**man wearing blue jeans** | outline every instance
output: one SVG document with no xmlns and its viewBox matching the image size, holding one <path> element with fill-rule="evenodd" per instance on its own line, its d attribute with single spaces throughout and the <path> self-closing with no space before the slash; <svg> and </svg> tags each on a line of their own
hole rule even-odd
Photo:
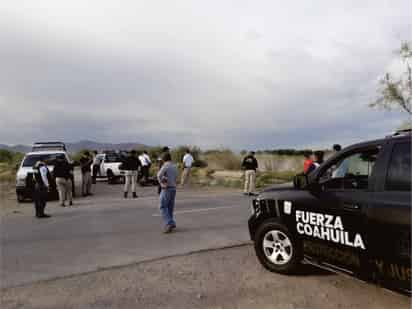
<svg viewBox="0 0 412 309">
<path fill-rule="evenodd" d="M 157 177 L 161 187 L 160 198 L 160 208 L 163 219 L 165 223 L 164 233 L 169 233 L 176 228 L 176 223 L 173 216 L 174 208 L 175 204 L 176 190 L 176 183 L 178 172 L 176 165 L 171 161 L 171 156 L 169 152 L 165 152 L 162 159 L 164 163 L 158 173 Z"/>
</svg>

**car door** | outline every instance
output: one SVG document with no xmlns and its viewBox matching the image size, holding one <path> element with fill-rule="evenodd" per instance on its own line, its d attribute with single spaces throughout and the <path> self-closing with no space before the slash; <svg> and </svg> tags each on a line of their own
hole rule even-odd
<svg viewBox="0 0 412 309">
<path fill-rule="evenodd" d="M 358 275 L 362 276 L 362 265 L 367 247 L 366 230 L 365 226 L 366 220 L 366 210 L 371 199 L 371 193 L 370 181 L 374 165 L 378 157 L 380 150 L 379 145 L 371 145 L 361 148 L 355 149 L 341 155 L 335 160 L 327 165 L 321 167 L 321 170 L 318 175 L 318 185 L 321 187 L 317 194 L 318 204 L 316 211 L 329 216 L 333 216 L 332 224 L 325 227 L 329 232 L 329 239 L 323 239 L 323 245 L 327 246 L 322 253 L 321 260 L 329 266 Z"/>
<path fill-rule="evenodd" d="M 106 169 L 105 167 L 106 155 L 102 155 L 101 159 L 100 170 L 100 177 L 107 177 Z"/>
<path fill-rule="evenodd" d="M 411 192 L 411 143 L 410 139 L 399 140 L 393 139 L 393 141 L 386 146 L 386 159 L 380 168 L 381 172 L 378 178 L 372 204 L 367 211 L 368 221 L 367 236 L 369 240 L 370 250 L 370 264 L 375 274 L 377 279 L 386 285 L 404 289 L 410 290 L 411 279 L 411 201 L 412 197 Z"/>
</svg>

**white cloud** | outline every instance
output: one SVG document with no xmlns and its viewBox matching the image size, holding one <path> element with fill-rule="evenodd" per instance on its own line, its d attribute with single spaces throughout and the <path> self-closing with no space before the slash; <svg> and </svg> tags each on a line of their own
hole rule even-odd
<svg viewBox="0 0 412 309">
<path fill-rule="evenodd" d="M 8 143 L 27 143 L 39 138 L 80 139 L 133 140 L 157 144 L 162 143 L 174 144 L 191 143 L 206 146 L 226 145 L 238 148 L 276 146 L 322 145 L 333 138 L 354 141 L 361 135 L 366 137 L 392 130 L 394 123 L 401 122 L 402 115 L 372 112 L 366 105 L 376 95 L 375 80 L 394 60 L 393 50 L 410 35 L 410 1 L 346 1 L 339 4 L 323 1 L 303 3 L 299 1 L 210 1 L 204 2 L 116 1 L 4 1 L 0 10 L 0 94 L 2 106 L 0 141 Z M 351 129 L 363 123 L 361 131 Z M 303 129 L 307 138 L 301 139 Z"/>
</svg>

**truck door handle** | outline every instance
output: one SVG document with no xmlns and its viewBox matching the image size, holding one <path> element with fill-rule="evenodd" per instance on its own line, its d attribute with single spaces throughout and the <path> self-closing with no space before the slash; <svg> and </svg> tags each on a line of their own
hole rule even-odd
<svg viewBox="0 0 412 309">
<path fill-rule="evenodd" d="M 360 210 L 361 206 L 360 208 L 360 205 L 356 204 L 350 204 L 344 203 L 343 206 L 344 209 L 353 210 Z"/>
</svg>

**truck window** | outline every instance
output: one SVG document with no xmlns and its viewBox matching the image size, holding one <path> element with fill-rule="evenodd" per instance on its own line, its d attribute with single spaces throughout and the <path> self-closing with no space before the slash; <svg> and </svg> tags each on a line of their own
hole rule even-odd
<svg viewBox="0 0 412 309">
<path fill-rule="evenodd" d="M 411 191 L 411 143 L 400 143 L 395 145 L 392 153 L 388 169 L 385 186 L 385 189 L 389 191 Z"/>
<path fill-rule="evenodd" d="M 59 153 L 55 154 L 36 154 L 30 155 L 25 158 L 23 162 L 23 167 L 33 167 L 37 161 L 43 161 L 47 164 L 49 165 L 53 165 L 55 161 L 57 156 L 62 155 Z"/>
<path fill-rule="evenodd" d="M 340 189 L 361 190 L 365 190 L 368 188 L 369 180 L 373 170 L 376 159 L 379 153 L 380 148 L 378 147 L 371 148 L 354 153 L 342 158 L 335 164 L 329 167 L 320 177 L 320 183 L 327 189 Z"/>
</svg>

